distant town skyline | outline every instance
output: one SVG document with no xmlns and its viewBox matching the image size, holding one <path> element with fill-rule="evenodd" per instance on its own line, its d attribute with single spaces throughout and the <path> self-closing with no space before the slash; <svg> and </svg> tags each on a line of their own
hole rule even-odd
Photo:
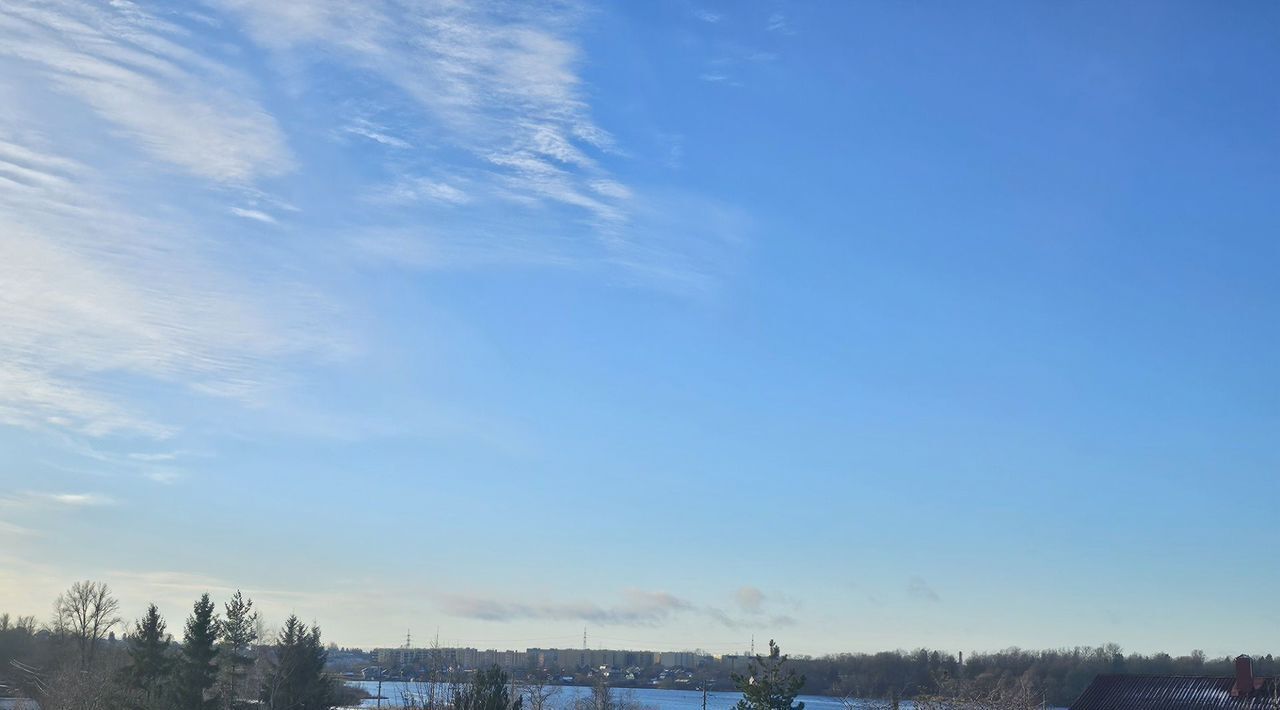
<svg viewBox="0 0 1280 710">
<path fill-rule="evenodd" d="M 252 595 L 273 627 L 293 612 L 342 646 L 394 646 L 405 631 L 457 645 L 572 646 L 585 625 L 601 645 L 724 652 L 776 638 L 788 652 L 808 654 L 923 647 L 961 651 L 1116 644 L 1137 651 L 1267 652 L 1280 633 L 1272 598 L 1280 583 L 1270 491 L 1280 466 L 1280 331 L 1278 5 L 1258 2 L 1013 3 L 553 2 L 6 0 L 0 7 L 0 611 L 48 618 L 50 600 L 78 579 L 108 582 L 131 620 L 155 601 L 176 631 L 199 593 Z"/>
</svg>

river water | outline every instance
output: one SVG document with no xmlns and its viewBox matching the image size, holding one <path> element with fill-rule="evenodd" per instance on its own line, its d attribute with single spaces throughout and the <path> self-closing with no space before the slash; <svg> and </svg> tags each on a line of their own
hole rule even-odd
<svg viewBox="0 0 1280 710">
<path fill-rule="evenodd" d="M 644 688 L 620 688 L 613 691 L 618 694 L 630 698 L 641 706 L 663 710 L 702 710 L 702 695 L 700 691 Z M 589 687 L 558 686 L 558 692 L 551 701 L 552 707 L 561 708 L 571 707 L 575 699 L 589 697 L 591 691 Z M 417 685 L 400 682 L 384 682 L 382 689 L 382 708 L 393 708 L 399 705 L 404 693 Z M 838 699 L 819 696 L 801 696 L 798 700 L 804 701 L 806 710 L 843 710 L 846 706 Z M 707 708 L 714 710 L 726 710 L 733 707 L 741 697 L 738 692 L 709 692 Z M 351 683 L 373 694 L 377 694 L 377 682 L 355 681 Z M 377 700 L 365 700 L 360 707 L 373 708 L 378 706 Z M 902 705 L 903 710 L 911 710 L 912 704 L 905 701 Z M 872 707 L 867 704 L 856 704 L 852 707 Z"/>
</svg>

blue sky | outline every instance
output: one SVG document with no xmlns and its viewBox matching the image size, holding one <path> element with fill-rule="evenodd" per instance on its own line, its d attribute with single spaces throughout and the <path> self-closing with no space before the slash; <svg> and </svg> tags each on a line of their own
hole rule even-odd
<svg viewBox="0 0 1280 710">
<path fill-rule="evenodd" d="M 274 622 L 295 611 L 344 645 L 396 645 L 405 633 L 483 647 L 577 645 L 584 625 L 594 646 L 740 650 L 753 636 L 801 653 L 927 646 L 958 650 L 1116 643 L 1135 650 L 1275 651 L 1279 578 L 1270 487 L 1279 464 L 1278 303 L 1280 10 L 1264 3 L 568 3 L 332 2 L 83 3 L 16 0 L 0 8 L 0 593 L 0 609 L 45 615 L 55 593 L 80 577 L 110 581 L 132 615 L 153 599 L 177 619 L 199 592 L 245 589 Z"/>
</svg>

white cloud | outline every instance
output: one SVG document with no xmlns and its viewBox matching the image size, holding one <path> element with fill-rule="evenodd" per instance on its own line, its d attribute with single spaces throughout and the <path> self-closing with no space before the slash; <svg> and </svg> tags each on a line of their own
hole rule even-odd
<svg viewBox="0 0 1280 710">
<path fill-rule="evenodd" d="M 343 132 L 365 138 L 387 146 L 402 149 L 409 149 L 413 147 L 411 143 L 390 133 L 387 128 L 374 123 L 365 119 L 357 119 L 343 128 Z"/>
<path fill-rule="evenodd" d="M 457 203 L 483 197 L 523 206 L 559 207 L 577 211 L 584 221 L 607 237 L 627 222 L 627 202 L 632 190 L 609 175 L 600 160 L 614 150 L 612 137 L 593 120 L 577 70 L 582 50 L 569 38 L 578 13 L 571 4 L 530 6 L 524 3 L 430 3 L 368 2 L 355 7 L 347 3 L 262 3 L 245 0 L 216 0 L 216 4 L 240 16 L 257 42 L 298 62 L 313 56 L 327 63 L 339 58 L 356 70 L 376 76 L 398 88 L 401 97 L 432 122 L 439 140 L 463 151 L 451 167 L 471 185 L 464 195 L 456 184 L 406 173 L 391 193 L 407 205 L 418 198 Z M 348 125 L 345 130 L 397 148 L 410 145 L 373 121 L 361 120 Z"/>
<path fill-rule="evenodd" d="M 55 508 L 78 508 L 110 506 L 115 504 L 114 499 L 98 493 L 82 492 L 50 492 L 28 491 L 20 494 L 0 499 L 0 507 L 14 509 L 23 509 L 36 507 Z"/>
<path fill-rule="evenodd" d="M 122 396 L 112 383 L 120 377 L 141 377 L 223 397 L 250 398 L 274 377 L 269 371 L 274 359 L 318 345 L 318 339 L 288 323 L 302 314 L 287 315 L 301 295 L 253 286 L 218 266 L 218 248 L 191 225 L 152 219 L 124 210 L 106 175 L 41 146 L 52 141 L 27 131 L 28 146 L 7 139 L 0 124 L 0 253 L 0 284 L 0 331 L 0 422 L 12 425 L 68 429 L 92 436 L 122 433 L 162 438 L 174 433 L 173 424 L 158 421 L 145 407 Z M 276 301 L 269 310 L 259 305 Z"/>
<path fill-rule="evenodd" d="M 273 369 L 282 356 L 307 350 L 326 338 L 295 328 L 298 321 L 313 320 L 321 299 L 273 279 L 255 278 L 263 269 L 240 250 L 232 251 L 198 227 L 198 219 L 157 197 L 161 180 L 187 203 L 204 189 L 233 191 L 266 203 L 252 181 L 286 172 L 293 162 L 277 124 L 251 97 L 252 81 L 193 48 L 199 43 L 179 26 L 157 18 L 132 3 L 29 2 L 16 0 L 0 7 L 0 136 L 0 306 L 0 424 L 61 429 L 96 437 L 119 434 L 160 438 L 173 435 L 177 426 L 129 393 L 138 386 L 171 385 L 208 395 L 251 400 L 279 376 Z M 232 214 L 264 222 L 275 221 L 266 211 L 236 207 Z M 174 180 L 156 168 L 174 168 L 189 177 Z"/>
<path fill-rule="evenodd" d="M 235 207 L 231 207 L 230 212 L 235 215 L 243 218 L 267 224 L 274 225 L 278 223 L 275 217 L 267 213 L 260 210 Z"/>
<path fill-rule="evenodd" d="M 183 478 L 185 475 L 178 471 L 166 469 L 159 469 L 157 470 L 151 470 L 144 473 L 144 477 L 156 483 L 167 485 L 175 483 Z"/>
<path fill-rule="evenodd" d="M 43 494 L 33 494 L 58 505 L 69 507 L 94 507 L 114 504 L 114 500 L 101 495 L 89 493 L 45 493 Z"/>
<path fill-rule="evenodd" d="M 607 179 L 599 179 L 591 182 L 590 187 L 597 193 L 601 195 L 619 200 L 629 200 L 633 195 L 632 190 L 626 186 L 613 180 Z"/>
<path fill-rule="evenodd" d="M 458 205 L 470 202 L 471 198 L 464 190 L 446 181 L 427 178 L 406 176 L 392 185 L 378 190 L 371 196 L 374 203 L 405 205 L 428 201 Z"/>
<path fill-rule="evenodd" d="M 136 452 L 128 454 L 127 458 L 137 461 L 149 463 L 156 462 L 165 462 L 174 460 L 179 456 L 175 453 L 169 452 L 150 453 Z"/>
<path fill-rule="evenodd" d="M 172 438 L 184 430 L 182 418 L 156 404 L 170 395 L 212 397 L 260 407 L 304 363 L 349 352 L 329 297 L 307 283 L 310 256 L 354 249 L 369 264 L 430 268 L 511 264 L 622 271 L 634 282 L 693 292 L 707 290 L 740 247 L 743 222 L 720 204 L 629 185 L 609 168 L 622 154 L 592 116 L 574 32 L 580 13 L 572 4 L 343 2 L 322 0 L 310 3 L 209 0 L 219 17 L 195 18 L 227 29 L 214 41 L 185 14 L 125 3 L 15 0 L 0 4 L 0 282 L 0 424 L 97 436 Z M 295 142 L 321 136 L 329 148 L 359 150 L 385 161 L 383 173 L 334 176 L 353 182 L 350 202 L 326 202 L 341 228 L 311 230 L 306 246 L 285 245 L 285 240 L 238 240 L 220 232 L 230 215 L 270 225 L 297 207 L 271 194 L 272 189 L 306 203 L 309 183 L 291 172 L 306 152 L 290 150 L 281 122 L 263 108 L 272 89 L 301 95 L 312 59 L 377 87 L 378 98 L 341 97 L 338 108 L 289 134 Z M 257 55 L 233 44 L 251 38 L 292 70 L 253 77 L 247 71 Z M 678 136 L 662 146 L 660 160 L 677 165 L 682 149 Z M 178 472 L 159 467 L 136 473 L 167 482 Z"/>
<path fill-rule="evenodd" d="M 183 48 L 182 30 L 149 16 L 132 4 L 113 8 L 68 1 L 35 3 L 13 0 L 0 7 L 0 54 L 30 65 L 55 88 L 80 100 L 152 156 L 196 175 L 228 183 L 245 183 L 261 175 L 277 175 L 291 168 L 292 160 L 275 120 L 245 95 L 217 88 L 229 70 Z"/>
</svg>

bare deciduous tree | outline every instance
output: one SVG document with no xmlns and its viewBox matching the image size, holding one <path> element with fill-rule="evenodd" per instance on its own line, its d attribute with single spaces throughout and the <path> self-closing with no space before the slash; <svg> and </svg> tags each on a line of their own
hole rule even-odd
<svg viewBox="0 0 1280 710">
<path fill-rule="evenodd" d="M 939 694 L 915 699 L 914 706 L 920 710 L 1034 710 L 1043 706 L 1043 696 L 1027 678 L 1021 677 L 1009 680 L 991 679 L 964 680 L 960 679 L 944 679 L 938 683 Z"/>
<path fill-rule="evenodd" d="M 113 627 L 121 622 L 118 601 L 113 597 L 107 583 L 87 581 L 75 582 L 69 589 L 58 597 L 55 604 L 54 631 L 69 635 L 77 645 L 81 669 L 88 668 L 92 663 L 99 646 Z"/>
<path fill-rule="evenodd" d="M 603 675 L 598 675 L 592 687 L 590 696 L 575 700 L 571 706 L 572 710 L 644 710 L 645 706 L 641 705 L 630 692 L 615 693 Z"/>
<path fill-rule="evenodd" d="M 550 710 L 553 706 L 553 700 L 561 690 L 560 686 L 552 684 L 549 678 L 545 673 L 532 669 L 519 685 L 520 694 L 527 699 L 527 707 L 531 710 Z"/>
<path fill-rule="evenodd" d="M 902 693 L 896 690 L 892 691 L 887 697 L 875 698 L 866 693 L 854 689 L 845 692 L 840 698 L 840 703 L 845 710 L 900 710 Z"/>
</svg>

